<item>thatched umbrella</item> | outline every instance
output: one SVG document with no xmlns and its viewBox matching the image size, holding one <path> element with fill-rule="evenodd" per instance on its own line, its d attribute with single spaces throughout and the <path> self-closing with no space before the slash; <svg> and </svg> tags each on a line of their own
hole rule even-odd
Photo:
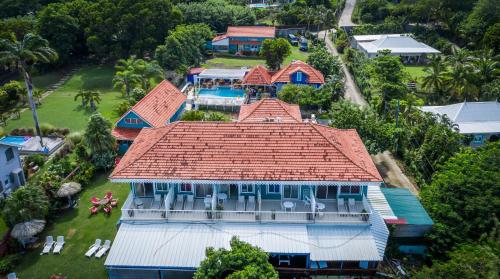
<svg viewBox="0 0 500 279">
<path fill-rule="evenodd" d="M 15 238 L 24 244 L 27 239 L 32 237 L 39 233 L 44 229 L 46 221 L 34 219 L 29 221 L 17 224 L 14 226 L 11 232 L 11 236 Z"/>
<path fill-rule="evenodd" d="M 63 183 L 56 193 L 58 197 L 67 197 L 68 199 L 69 205 L 71 205 L 71 196 L 81 191 L 81 186 L 79 183 L 75 182 L 66 182 L 68 183 Z"/>
</svg>

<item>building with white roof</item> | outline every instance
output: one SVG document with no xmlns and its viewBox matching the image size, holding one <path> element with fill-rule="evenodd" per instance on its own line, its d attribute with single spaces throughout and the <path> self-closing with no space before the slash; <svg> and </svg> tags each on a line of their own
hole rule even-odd
<svg viewBox="0 0 500 279">
<path fill-rule="evenodd" d="M 497 141 L 500 137 L 500 103 L 496 101 L 490 101 L 488 102 L 466 102 L 441 106 L 427 106 L 421 107 L 421 110 L 425 112 L 430 112 L 439 115 L 445 115 L 454 123 L 458 125 L 460 134 L 468 135 L 472 135 L 473 139 L 471 143 L 472 146 L 478 146 L 482 145 L 487 141 Z"/>
<path fill-rule="evenodd" d="M 352 46 L 365 54 L 369 58 L 373 58 L 378 56 L 380 51 L 386 50 L 390 50 L 391 55 L 401 57 L 405 63 L 412 63 L 421 62 L 428 55 L 441 53 L 439 51 L 423 43 L 419 42 L 412 37 L 411 34 L 382 34 L 380 35 L 359 35 L 353 36 Z"/>
</svg>

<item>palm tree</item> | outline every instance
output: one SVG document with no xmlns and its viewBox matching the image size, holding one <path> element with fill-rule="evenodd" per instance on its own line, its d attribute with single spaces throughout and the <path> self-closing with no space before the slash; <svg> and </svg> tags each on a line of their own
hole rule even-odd
<svg viewBox="0 0 500 279">
<path fill-rule="evenodd" d="M 300 17 L 300 22 L 306 22 L 307 26 L 307 30 L 309 31 L 310 24 L 316 19 L 317 15 L 316 10 L 311 7 L 308 7 L 304 8 L 303 12 Z"/>
<path fill-rule="evenodd" d="M 0 64 L 2 65 L 13 66 L 20 70 L 25 82 L 28 93 L 28 97 L 35 124 L 36 133 L 40 140 L 40 143 L 43 147 L 43 142 L 36 109 L 36 105 L 33 96 L 33 83 L 29 71 L 31 66 L 39 62 L 44 63 L 48 63 L 54 61 L 58 58 L 56 51 L 49 47 L 48 41 L 37 35 L 29 33 L 24 36 L 23 41 L 0 39 Z"/>
<path fill-rule="evenodd" d="M 476 75 L 478 80 L 480 81 L 481 85 L 488 83 L 499 77 L 500 69 L 499 56 L 495 56 L 492 50 L 491 50 L 481 52 L 479 56 L 475 59 L 474 59 L 472 63 L 475 69 Z"/>
<path fill-rule="evenodd" d="M 432 56 L 429 65 L 423 70 L 428 74 L 422 78 L 422 87 L 429 92 L 433 92 L 438 97 L 444 90 L 446 82 L 447 64 L 442 56 Z"/>
<path fill-rule="evenodd" d="M 86 93 L 87 91 L 82 89 L 75 95 L 74 100 L 74 101 L 78 100 L 80 97 L 81 101 L 81 104 L 82 108 L 86 107 L 88 101 Z"/>
<path fill-rule="evenodd" d="M 101 100 L 99 91 L 81 89 L 75 96 L 74 100 L 76 101 L 79 97 L 81 99 L 82 103 L 82 107 L 86 107 L 88 103 L 90 105 L 91 110 L 96 110 L 95 103 L 99 104 Z"/>
<path fill-rule="evenodd" d="M 457 65 L 451 69 L 451 70 L 447 75 L 447 82 L 449 83 L 450 87 L 453 91 L 454 97 L 458 99 L 458 98 L 466 100 L 474 96 L 477 91 L 477 88 L 472 81 L 472 75 L 473 73 L 471 67 L 466 66 L 462 65 Z"/>
<path fill-rule="evenodd" d="M 115 76 L 113 79 L 113 84 L 115 88 L 121 88 L 121 90 L 125 92 L 126 96 L 129 97 L 132 88 L 137 84 L 141 82 L 141 77 L 136 71 L 136 66 L 137 62 L 134 56 L 128 59 L 119 59 L 115 67 L 116 71 Z"/>
<path fill-rule="evenodd" d="M 141 59 L 137 59 L 135 64 L 134 66 L 136 73 L 140 75 L 142 80 L 142 87 L 145 91 L 149 91 L 151 88 L 150 80 L 153 78 L 163 78 L 164 74 L 164 72 L 160 65 L 155 61 L 146 61 Z"/>
</svg>

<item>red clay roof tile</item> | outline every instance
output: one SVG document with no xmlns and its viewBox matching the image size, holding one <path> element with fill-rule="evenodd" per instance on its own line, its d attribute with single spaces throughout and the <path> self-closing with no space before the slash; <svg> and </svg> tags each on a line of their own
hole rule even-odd
<svg viewBox="0 0 500 279">
<path fill-rule="evenodd" d="M 252 68 L 251 68 L 244 78 L 243 83 L 243 84 L 252 85 L 271 85 L 271 75 L 265 67 L 261 65 L 258 65 Z"/>
<path fill-rule="evenodd" d="M 227 30 L 226 35 L 229 37 L 248 37 L 269 38 L 274 38 L 276 33 L 276 31 L 275 27 L 271 26 L 229 26 Z"/>
<path fill-rule="evenodd" d="M 176 122 L 164 127 L 152 129 L 144 128 L 141 132 L 111 175 L 111 179 L 155 179 L 202 180 L 281 181 L 349 181 L 378 182 L 383 181 L 355 130 L 341 130 L 310 123 L 296 123 L 188 122 Z"/>
<path fill-rule="evenodd" d="M 133 141 L 137 136 L 140 132 L 141 128 L 128 128 L 118 127 L 114 127 L 112 131 L 112 135 L 118 140 L 126 140 Z"/>
<path fill-rule="evenodd" d="M 290 75 L 295 72 L 299 70 L 305 73 L 309 78 L 308 83 L 317 83 L 322 84 L 325 82 L 324 77 L 322 73 L 306 63 L 300 60 L 296 60 L 291 63 L 286 67 L 281 69 L 272 76 L 272 83 L 280 82 L 285 83 L 290 83 Z"/>
<path fill-rule="evenodd" d="M 243 122 L 264 122 L 268 118 L 279 118 L 279 122 L 302 122 L 302 119 L 300 109 L 298 105 L 289 104 L 284 102 L 277 99 L 263 99 L 259 101 L 252 104 L 245 104 L 241 106 L 238 121 Z"/>
</svg>

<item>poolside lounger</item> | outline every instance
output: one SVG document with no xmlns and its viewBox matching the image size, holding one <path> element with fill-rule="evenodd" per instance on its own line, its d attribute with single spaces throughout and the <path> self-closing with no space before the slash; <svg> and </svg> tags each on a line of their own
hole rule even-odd
<svg viewBox="0 0 500 279">
<path fill-rule="evenodd" d="M 41 255 L 46 254 L 48 254 L 52 248 L 54 244 L 54 241 L 52 236 L 47 236 L 46 241 L 44 245 L 44 247 L 41 253 Z"/>
<path fill-rule="evenodd" d="M 65 243 L 64 238 L 64 236 L 58 236 L 53 250 L 53 254 L 60 254 L 61 251 Z"/>
<path fill-rule="evenodd" d="M 186 204 L 185 202 L 184 209 L 191 210 L 193 209 L 194 203 L 194 196 L 192 195 L 187 195 Z"/>
<path fill-rule="evenodd" d="M 104 255 L 106 254 L 110 247 L 111 243 L 111 241 L 106 239 L 104 244 L 95 255 L 96 258 L 100 258 Z"/>
<path fill-rule="evenodd" d="M 182 194 L 178 194 L 176 200 L 174 208 L 174 210 L 182 210 L 183 208 L 184 199 L 184 195 Z"/>
<path fill-rule="evenodd" d="M 96 239 L 95 243 L 89 247 L 89 249 L 85 254 L 85 256 L 90 257 L 96 253 L 101 246 L 101 239 Z"/>
<path fill-rule="evenodd" d="M 246 207 L 246 211 L 255 211 L 255 196 L 248 196 L 247 206 Z"/>
<path fill-rule="evenodd" d="M 243 196 L 238 196 L 238 200 L 236 206 L 236 211 L 245 211 L 245 197 Z"/>
</svg>

